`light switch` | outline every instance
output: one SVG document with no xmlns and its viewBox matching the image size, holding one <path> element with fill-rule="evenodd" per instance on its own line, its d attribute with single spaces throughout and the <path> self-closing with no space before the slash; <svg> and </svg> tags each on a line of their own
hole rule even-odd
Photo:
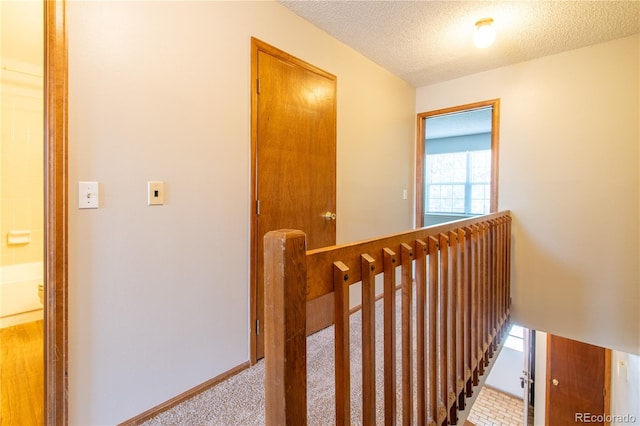
<svg viewBox="0 0 640 426">
<path fill-rule="evenodd" d="M 148 205 L 164 205 L 164 182 L 154 181 L 148 181 Z"/>
<path fill-rule="evenodd" d="M 626 362 L 624 361 L 618 361 L 617 370 L 617 376 L 625 381 L 628 381 L 627 368 Z"/>
<path fill-rule="evenodd" d="M 95 209 L 99 207 L 99 187 L 98 182 L 94 182 L 80 181 L 78 188 L 78 209 Z"/>
</svg>

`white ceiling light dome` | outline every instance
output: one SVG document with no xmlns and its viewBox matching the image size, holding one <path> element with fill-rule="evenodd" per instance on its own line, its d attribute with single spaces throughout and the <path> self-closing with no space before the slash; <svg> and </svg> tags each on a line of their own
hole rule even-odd
<svg viewBox="0 0 640 426">
<path fill-rule="evenodd" d="M 473 40 L 476 47 L 481 48 L 486 48 L 492 45 L 496 38 L 496 34 L 495 30 L 492 25 L 494 20 L 491 18 L 485 18 L 476 22 L 477 30 L 474 36 Z"/>
</svg>

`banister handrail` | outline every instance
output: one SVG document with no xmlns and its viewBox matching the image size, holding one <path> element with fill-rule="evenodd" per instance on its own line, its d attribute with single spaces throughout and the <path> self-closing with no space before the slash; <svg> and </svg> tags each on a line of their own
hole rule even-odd
<svg viewBox="0 0 640 426">
<path fill-rule="evenodd" d="M 382 267 L 382 252 L 386 247 L 399 254 L 401 244 L 418 240 L 427 240 L 431 236 L 437 236 L 455 229 L 466 227 L 491 220 L 510 215 L 510 210 L 458 220 L 444 224 L 435 225 L 371 239 L 331 246 L 307 251 L 308 266 L 307 275 L 307 300 L 309 301 L 333 292 L 333 263 L 340 260 L 350 268 L 348 284 L 355 283 L 361 281 L 360 261 L 359 254 L 365 252 L 373 256 L 378 266 Z M 376 269 L 376 274 L 383 271 Z"/>
</svg>

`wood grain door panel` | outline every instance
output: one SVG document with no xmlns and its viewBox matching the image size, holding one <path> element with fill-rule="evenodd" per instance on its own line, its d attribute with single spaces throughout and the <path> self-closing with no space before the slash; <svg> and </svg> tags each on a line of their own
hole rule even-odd
<svg viewBox="0 0 640 426">
<path fill-rule="evenodd" d="M 307 234 L 307 244 L 309 249 L 335 244 L 335 221 L 324 219 L 323 214 L 328 211 L 335 212 L 335 147 L 334 82 L 302 67 L 287 63 L 266 53 L 259 52 L 260 93 L 258 105 L 258 133 L 259 143 L 257 152 L 258 184 L 257 196 L 260 201 L 260 212 L 258 219 L 260 234 L 279 228 L 301 229 Z"/>
<path fill-rule="evenodd" d="M 255 298 L 256 320 L 263 322 L 263 236 L 271 230 L 284 229 L 299 229 L 307 234 L 307 250 L 336 244 L 336 220 L 328 220 L 323 216 L 327 212 L 336 213 L 336 77 L 267 45 L 256 51 L 257 85 L 255 152 L 255 197 L 258 204 L 253 231 L 256 247 L 254 252 L 255 272 Z M 259 359 L 263 354 L 263 333 L 258 333 L 256 340 L 256 354 Z"/>
<path fill-rule="evenodd" d="M 604 348 L 548 334 L 547 375 L 547 418 L 546 425 L 551 426 L 562 426 L 585 423 L 581 420 L 586 415 L 600 416 L 606 414 L 605 398 L 608 398 L 608 384 L 605 379 L 608 367 L 607 362 L 608 358 L 606 349 Z M 594 425 L 604 425 L 604 423 L 596 423 L 590 422 Z"/>
</svg>

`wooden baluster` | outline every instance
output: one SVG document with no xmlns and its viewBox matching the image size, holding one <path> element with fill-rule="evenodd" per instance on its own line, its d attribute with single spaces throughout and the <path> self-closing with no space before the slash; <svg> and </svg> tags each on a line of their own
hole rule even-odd
<svg viewBox="0 0 640 426">
<path fill-rule="evenodd" d="M 363 425 L 375 425 L 376 421 L 376 407 L 375 374 L 376 370 L 375 359 L 375 260 L 368 254 L 361 255 L 362 290 L 362 376 L 363 404 L 362 408 L 363 414 Z"/>
<path fill-rule="evenodd" d="M 472 313 L 471 309 L 472 303 L 471 293 L 473 272 L 472 231 L 471 227 L 464 227 L 465 235 L 464 245 L 465 255 L 465 278 L 463 288 L 464 331 L 464 362 L 463 364 L 466 387 L 466 398 L 472 397 L 473 391 L 472 374 L 473 370 L 472 345 L 473 343 L 471 329 L 472 325 Z"/>
<path fill-rule="evenodd" d="M 478 254 L 478 278 L 477 285 L 478 307 L 477 317 L 478 329 L 478 349 L 477 358 L 478 373 L 481 377 L 484 373 L 484 345 L 485 327 L 483 317 L 484 319 L 484 296 L 483 292 L 484 288 L 485 273 L 484 248 L 484 226 L 480 223 L 478 226 Z"/>
<path fill-rule="evenodd" d="M 499 278 L 497 296 L 499 329 L 500 331 L 501 339 L 504 338 L 504 334 L 506 330 L 506 321 L 504 299 L 504 284 L 506 280 L 504 265 L 505 258 L 504 254 L 505 240 L 505 220 L 501 218 L 499 219 L 498 236 L 498 264 Z"/>
<path fill-rule="evenodd" d="M 390 426 L 396 424 L 397 409 L 396 394 L 396 269 L 397 263 L 396 254 L 387 247 L 383 251 L 384 281 L 384 396 L 385 418 L 385 425 Z"/>
<path fill-rule="evenodd" d="M 428 238 L 428 245 L 429 267 L 428 271 L 429 277 L 427 288 L 426 317 L 427 319 L 427 346 L 426 350 L 427 380 L 427 409 L 428 425 L 441 424 L 439 413 L 440 404 L 438 396 L 437 338 L 438 316 L 438 311 L 437 306 L 438 302 L 439 286 L 438 264 L 439 260 L 439 240 L 432 236 Z M 444 412 L 444 405 L 442 409 Z"/>
<path fill-rule="evenodd" d="M 476 225 L 471 225 L 472 232 L 471 237 L 471 259 L 472 263 L 471 282 L 471 338 L 472 380 L 473 386 L 477 386 L 479 382 L 479 372 L 478 368 L 479 350 L 479 266 L 479 227 Z"/>
<path fill-rule="evenodd" d="M 510 280 L 511 276 L 511 235 L 512 219 L 509 215 L 507 218 L 507 236 L 506 259 L 507 257 L 506 266 L 506 270 L 507 280 L 506 287 L 507 291 L 505 296 L 507 305 L 507 311 L 510 312 L 511 306 Z"/>
<path fill-rule="evenodd" d="M 447 319 L 448 331 L 447 335 L 448 345 L 448 360 L 447 364 L 449 393 L 449 404 L 450 408 L 449 417 L 450 424 L 457 424 L 457 410 L 458 397 L 457 372 L 456 364 L 457 358 L 457 304 L 458 270 L 458 256 L 457 233 L 451 230 L 447 235 L 449 242 L 449 282 L 447 310 L 448 312 Z"/>
<path fill-rule="evenodd" d="M 510 278 L 509 277 L 509 241 L 510 237 L 509 230 L 509 218 L 507 217 L 504 222 L 503 255 L 504 260 L 503 263 L 504 276 L 503 289 L 502 299 L 504 314 L 504 321 L 508 324 L 509 320 L 508 313 L 509 315 L 508 296 L 508 290 Z"/>
<path fill-rule="evenodd" d="M 497 224 L 496 229 L 496 264 L 497 276 L 498 278 L 496 282 L 495 297 L 496 297 L 495 304 L 496 332 L 498 336 L 498 342 L 501 342 L 504 336 L 503 333 L 503 325 L 501 299 L 502 301 L 502 285 L 504 277 L 503 274 L 503 253 L 502 246 L 503 242 L 502 237 L 502 221 L 499 217 L 496 221 Z"/>
<path fill-rule="evenodd" d="M 440 258 L 440 281 L 438 307 L 439 311 L 438 318 L 438 373 L 440 385 L 440 397 L 445 409 L 445 422 L 448 417 L 449 404 L 448 381 L 448 374 L 447 370 L 448 362 L 448 343 L 447 339 L 448 335 L 448 326 L 447 322 L 448 318 L 448 313 L 447 309 L 448 305 L 449 279 L 449 246 L 448 237 L 444 234 L 439 234 Z"/>
<path fill-rule="evenodd" d="M 306 238 L 304 232 L 291 230 L 268 232 L 264 238 L 265 272 L 264 276 L 265 290 L 265 422 L 268 426 L 306 424 L 307 417 L 306 358 Z"/>
<path fill-rule="evenodd" d="M 503 298 L 503 289 L 505 277 L 504 276 L 504 221 L 500 218 L 498 221 L 498 235 L 497 239 L 498 243 L 498 270 L 499 278 L 497 286 L 497 297 L 496 295 L 497 310 L 498 332 L 500 336 L 500 340 L 504 339 L 505 324 L 503 315 L 504 313 L 502 302 Z"/>
<path fill-rule="evenodd" d="M 494 279 L 492 285 L 492 314 L 494 342 L 493 348 L 494 352 L 497 350 L 497 346 L 500 341 L 499 326 L 499 309 L 498 311 L 499 303 L 499 284 L 501 279 L 500 268 L 499 233 L 499 220 L 497 219 L 493 221 L 493 251 L 492 249 L 494 260 Z"/>
<path fill-rule="evenodd" d="M 487 230 L 486 238 L 487 250 L 487 280 L 485 288 L 485 304 L 486 314 L 485 318 L 487 330 L 487 350 L 486 348 L 487 357 L 490 358 L 493 356 L 491 335 L 492 326 L 491 313 L 491 287 L 493 280 L 493 254 L 491 250 L 491 239 L 492 235 L 490 222 L 486 222 Z"/>
<path fill-rule="evenodd" d="M 426 323 L 425 316 L 426 292 L 426 260 L 427 246 L 425 242 L 421 240 L 416 240 L 415 245 L 416 251 L 415 255 L 416 265 L 415 277 L 416 285 L 416 349 L 416 385 L 417 405 L 416 409 L 417 415 L 417 424 L 422 425 L 426 424 L 426 409 L 425 405 L 426 397 L 425 379 L 426 374 L 425 363 L 425 327 Z"/>
<path fill-rule="evenodd" d="M 509 321 L 509 307 L 508 298 L 510 277 L 509 276 L 509 260 L 510 256 L 509 249 L 510 234 L 509 229 L 509 224 L 510 222 L 509 217 L 505 217 L 504 228 L 504 249 L 503 253 L 504 259 L 503 266 L 504 270 L 503 299 L 504 319 L 507 324 Z"/>
<path fill-rule="evenodd" d="M 491 278 L 489 290 L 490 314 L 490 341 L 491 339 L 490 351 L 491 357 L 497 349 L 497 344 L 498 340 L 497 335 L 497 316 L 496 301 L 498 277 L 497 259 L 497 225 L 495 220 L 489 221 L 491 239 L 490 237 L 491 273 Z"/>
<path fill-rule="evenodd" d="M 481 298 L 481 313 L 482 335 L 482 351 L 481 355 L 483 360 L 482 364 L 481 374 L 484 374 L 484 370 L 488 363 L 489 359 L 488 356 L 489 338 L 488 326 L 489 328 L 488 317 L 488 281 L 489 277 L 488 236 L 488 227 L 486 222 L 482 222 L 480 225 L 481 233 L 481 259 L 480 263 L 481 273 L 481 281 L 480 279 L 481 288 L 480 292 Z"/>
<path fill-rule="evenodd" d="M 465 240 L 465 233 L 464 229 L 460 228 L 455 231 L 457 235 L 458 261 L 457 300 L 456 305 L 457 321 L 456 319 L 457 329 L 456 373 L 458 386 L 457 390 L 458 400 L 457 404 L 459 410 L 464 410 L 465 406 L 465 370 L 464 366 L 465 356 L 465 340 L 464 336 L 465 330 L 465 312 L 464 289 L 466 278 L 466 263 Z"/>
<path fill-rule="evenodd" d="M 333 270 L 334 294 L 334 307 L 335 359 L 336 417 L 336 425 L 341 426 L 350 425 L 350 337 L 349 308 L 349 269 L 343 262 L 335 262 Z"/>
<path fill-rule="evenodd" d="M 483 359 L 482 374 L 484 374 L 484 369 L 489 363 L 489 296 L 489 234 L 487 222 L 480 223 L 481 235 L 480 241 L 482 246 L 480 266 L 480 270 L 482 274 L 482 292 L 480 293 L 482 297 L 482 319 L 482 351 Z"/>
<path fill-rule="evenodd" d="M 402 388 L 403 414 L 402 415 L 403 425 L 411 425 L 413 413 L 413 398 L 412 379 L 413 374 L 412 352 L 412 341 L 413 337 L 412 330 L 412 280 L 413 282 L 412 272 L 413 250 L 411 246 L 403 243 L 401 247 L 402 305 L 402 375 L 403 373 Z"/>
<path fill-rule="evenodd" d="M 502 279 L 502 275 L 500 268 L 502 253 L 500 253 L 500 222 L 497 218 L 494 222 L 494 227 L 493 231 L 494 235 L 493 240 L 493 249 L 495 260 L 494 262 L 495 274 L 492 299 L 493 305 L 493 316 L 494 350 L 498 350 L 498 344 L 501 340 L 500 327 L 500 312 L 499 308 L 500 304 L 500 283 Z"/>
</svg>

